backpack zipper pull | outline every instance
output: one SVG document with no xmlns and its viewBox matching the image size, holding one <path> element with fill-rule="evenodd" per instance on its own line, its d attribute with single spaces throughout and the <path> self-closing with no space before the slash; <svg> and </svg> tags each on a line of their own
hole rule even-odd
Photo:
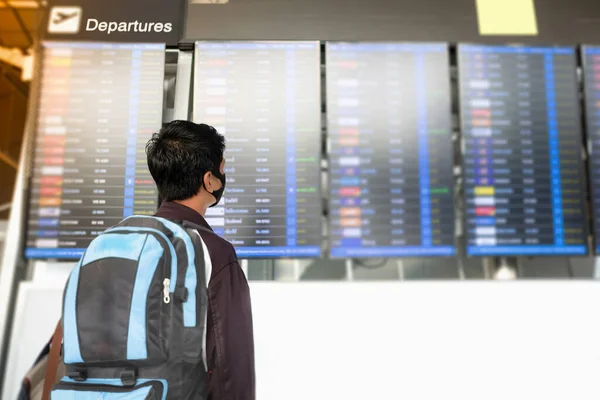
<svg viewBox="0 0 600 400">
<path fill-rule="evenodd" d="M 171 303 L 170 302 L 170 291 L 169 293 L 170 285 L 170 280 L 169 278 L 165 278 L 163 282 L 163 296 L 164 296 L 163 300 L 165 304 Z"/>
</svg>

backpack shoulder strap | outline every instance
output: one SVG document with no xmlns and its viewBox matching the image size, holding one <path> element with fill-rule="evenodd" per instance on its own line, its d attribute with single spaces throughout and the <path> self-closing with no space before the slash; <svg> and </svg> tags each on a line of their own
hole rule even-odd
<svg viewBox="0 0 600 400">
<path fill-rule="evenodd" d="M 42 396 L 42 400 L 49 400 L 50 396 L 50 392 L 56 381 L 56 376 L 60 359 L 61 348 L 63 336 L 62 324 L 62 320 L 59 320 L 52 337 L 51 344 L 46 371 Z"/>
</svg>

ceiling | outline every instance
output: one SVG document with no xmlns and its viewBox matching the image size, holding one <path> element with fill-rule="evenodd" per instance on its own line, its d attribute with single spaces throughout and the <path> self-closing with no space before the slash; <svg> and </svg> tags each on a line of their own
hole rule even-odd
<svg viewBox="0 0 600 400">
<path fill-rule="evenodd" d="M 0 45 L 7 47 L 15 47 L 23 49 L 27 49 L 32 43 L 33 38 L 37 31 L 39 8 L 40 2 L 33 0 L 0 0 Z"/>
<path fill-rule="evenodd" d="M 7 64 L 0 62 L 0 219 L 6 219 L 10 210 L 8 206 L 11 202 L 16 172 L 14 166 L 18 161 L 21 146 L 26 114 L 28 85 L 20 80 L 21 71 Z M 17 48 L 24 52 L 30 47 L 36 34 L 40 10 L 38 1 L 28 1 L 0 0 L 0 46 L 7 48 Z"/>
</svg>

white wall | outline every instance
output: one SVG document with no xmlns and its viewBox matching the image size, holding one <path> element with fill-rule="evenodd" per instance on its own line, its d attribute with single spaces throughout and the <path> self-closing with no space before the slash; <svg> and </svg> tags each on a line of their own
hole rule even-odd
<svg viewBox="0 0 600 400">
<path fill-rule="evenodd" d="M 259 400 L 342 399 L 459 399 L 463 400 L 518 399 L 599 399 L 600 393 L 597 377 L 600 373 L 600 319 L 596 317 L 600 300 L 600 282 L 459 282 L 443 283 L 253 284 L 253 297 L 256 337 Z"/>
<path fill-rule="evenodd" d="M 358 399 L 459 399 L 464 400 L 599 399 L 600 393 L 597 378 L 600 374 L 600 319 L 597 314 L 600 303 L 600 282 L 467 282 L 451 281 L 414 283 L 252 283 L 258 394 L 258 400 Z M 19 303 L 33 307 L 20 315 L 21 321 L 15 326 L 28 329 L 27 336 L 19 332 L 11 350 L 10 378 L 3 399 L 13 400 L 18 379 L 31 363 L 53 327 L 62 290 L 56 289 L 51 293 L 40 285 L 36 295 L 35 284 L 26 284 L 21 295 L 46 299 L 45 306 L 34 300 L 19 299 Z"/>
</svg>

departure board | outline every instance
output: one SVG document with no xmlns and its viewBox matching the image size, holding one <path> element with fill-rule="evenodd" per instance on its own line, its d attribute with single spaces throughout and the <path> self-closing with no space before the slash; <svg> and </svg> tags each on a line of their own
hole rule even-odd
<svg viewBox="0 0 600 400">
<path fill-rule="evenodd" d="M 585 255 L 587 251 L 586 239 L 585 188 L 581 151 L 582 139 L 581 117 L 576 76 L 576 61 L 574 48 L 490 46 L 463 45 L 459 47 L 459 66 L 461 113 L 464 150 L 464 186 L 466 221 L 467 254 L 484 256 L 503 255 Z"/>
<path fill-rule="evenodd" d="M 586 118 L 588 138 L 588 148 L 589 157 L 588 161 L 589 165 L 591 195 L 592 201 L 592 212 L 594 219 L 595 241 L 595 253 L 600 255 L 600 47 L 583 46 L 584 79 L 586 106 Z"/>
<path fill-rule="evenodd" d="M 197 42 L 196 46 L 194 86 L 194 121 L 214 126 L 227 140 L 225 172 L 227 176 L 227 184 L 221 204 L 208 210 L 207 221 L 215 231 L 235 245 L 238 256 L 248 258 L 295 257 L 318 257 L 321 253 L 321 222 L 322 208 L 320 190 L 321 119 L 320 48 L 319 42 Z"/>
<path fill-rule="evenodd" d="M 124 218 L 133 214 L 152 215 L 156 209 L 158 197 L 154 182 L 147 168 L 145 146 L 151 135 L 161 127 L 162 117 L 165 47 L 161 44 L 126 44 L 46 42 L 43 46 L 43 55 L 35 150 L 29 211 L 26 258 L 79 258 L 95 236 Z"/>
<path fill-rule="evenodd" d="M 454 239 L 453 152 L 451 118 L 451 103 L 448 48 L 446 44 L 350 43 L 329 43 L 326 50 L 327 92 L 327 113 L 329 140 L 330 184 L 330 229 L 332 257 L 358 257 L 449 256 L 455 253 Z"/>
</svg>

